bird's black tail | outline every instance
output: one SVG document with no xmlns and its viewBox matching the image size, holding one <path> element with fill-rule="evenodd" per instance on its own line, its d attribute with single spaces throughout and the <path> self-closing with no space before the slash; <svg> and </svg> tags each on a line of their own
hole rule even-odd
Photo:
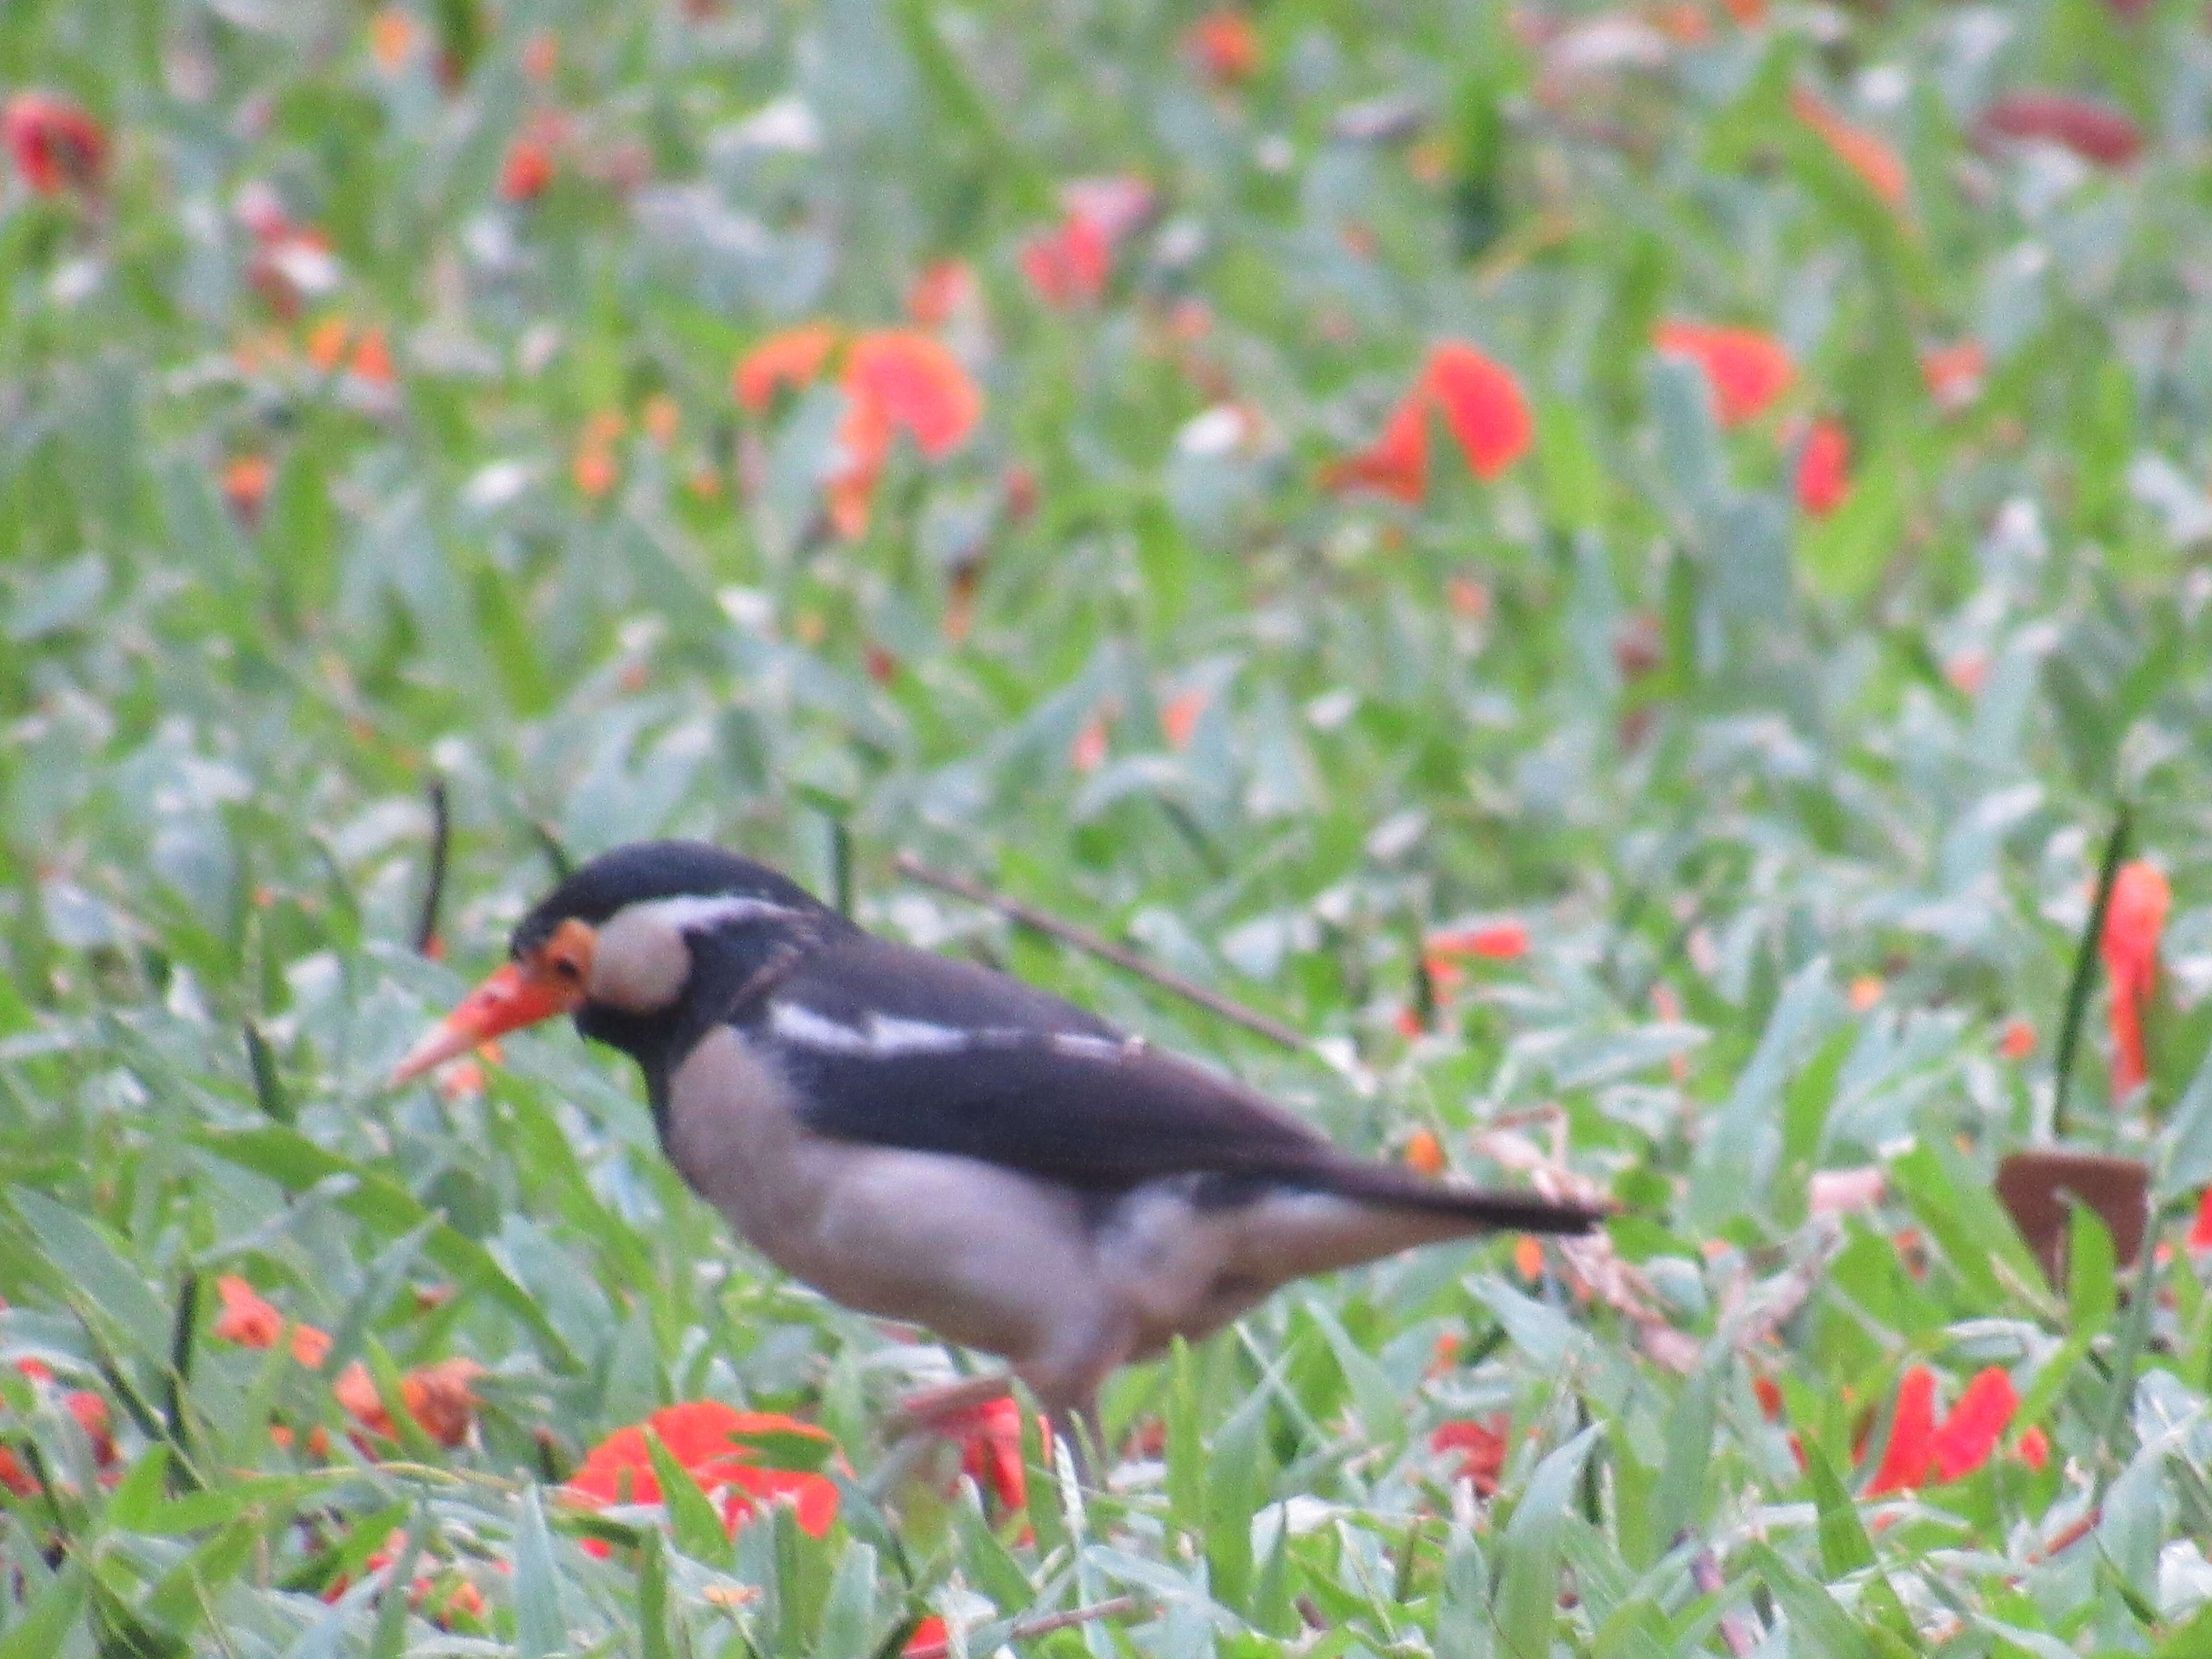
<svg viewBox="0 0 2212 1659">
<path fill-rule="evenodd" d="M 1328 1168 L 1322 1181 L 1328 1189 L 1344 1196 L 1395 1208 L 1460 1218 L 1470 1227 L 1547 1234 L 1584 1235 L 1600 1226 L 1611 1212 L 1603 1207 L 1547 1199 L 1531 1191 L 1481 1188 L 1439 1182 L 1392 1165 L 1348 1160 Z"/>
</svg>

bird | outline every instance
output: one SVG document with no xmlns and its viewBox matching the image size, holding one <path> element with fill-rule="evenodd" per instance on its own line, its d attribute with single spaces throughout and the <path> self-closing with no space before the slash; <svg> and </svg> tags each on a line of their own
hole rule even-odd
<svg viewBox="0 0 2212 1659">
<path fill-rule="evenodd" d="M 1097 1390 L 1115 1369 L 1212 1334 L 1291 1281 L 1492 1230 L 1577 1235 L 1601 1224 L 1601 1208 L 1444 1181 L 1343 1152 L 1313 1127 L 1241 1083 L 1120 1030 L 1066 1000 L 988 968 L 876 936 L 769 867 L 697 841 L 648 841 L 617 847 L 574 870 L 514 930 L 508 959 L 425 1034 L 393 1071 L 398 1086 L 518 1028 L 568 1014 L 583 1036 L 626 1053 L 641 1068 L 660 1145 L 681 1177 L 775 1267 L 844 1305 L 1005 1359 L 1073 1449 L 1098 1431 Z M 1006 1388 L 1004 1377 L 957 1382 L 918 1415 L 955 1411 Z"/>
</svg>

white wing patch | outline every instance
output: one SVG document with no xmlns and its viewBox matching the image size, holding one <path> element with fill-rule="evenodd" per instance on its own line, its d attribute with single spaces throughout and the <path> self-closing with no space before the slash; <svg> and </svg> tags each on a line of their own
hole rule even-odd
<svg viewBox="0 0 2212 1659">
<path fill-rule="evenodd" d="M 770 1006 L 770 1024 L 776 1036 L 786 1041 L 819 1050 L 884 1057 L 917 1054 L 955 1052 L 988 1040 L 991 1033 L 871 1013 L 862 1026 L 848 1025 L 796 1004 L 777 1000 Z"/>
<path fill-rule="evenodd" d="M 1018 1047 L 1036 1042 L 1041 1036 L 1053 1050 L 1071 1058 L 1100 1061 L 1120 1060 L 1141 1043 L 1073 1031 L 1042 1034 L 1016 1028 L 992 1027 L 960 1028 L 870 1012 L 860 1024 L 848 1024 L 795 1003 L 778 1000 L 770 1005 L 769 1023 L 774 1034 L 781 1040 L 818 1051 L 878 1058 Z"/>
</svg>

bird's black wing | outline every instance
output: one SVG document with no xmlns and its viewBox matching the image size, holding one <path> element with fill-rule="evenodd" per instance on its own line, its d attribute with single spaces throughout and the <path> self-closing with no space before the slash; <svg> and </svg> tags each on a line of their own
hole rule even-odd
<svg viewBox="0 0 2212 1659">
<path fill-rule="evenodd" d="M 1084 1187 L 1113 1188 L 1177 1173 L 1293 1176 L 1326 1168 L 1341 1156 L 1313 1128 L 1235 1082 L 1129 1038 L 1070 1004 L 981 967 L 860 935 L 838 939 L 808 957 L 761 1007 L 741 1016 L 753 1040 L 769 1045 L 797 1089 L 804 1120 L 817 1133 L 848 1139 L 970 1156 Z"/>
<path fill-rule="evenodd" d="M 1127 1037 L 1067 1002 L 975 966 L 856 934 L 836 938 L 810 955 L 761 1006 L 740 1016 L 750 1038 L 771 1049 L 795 1087 L 803 1121 L 818 1133 L 856 1141 L 973 1157 L 1087 1189 L 1114 1191 L 1157 1178 L 1192 1174 L 1229 1177 L 1224 1193 L 1249 1189 L 1250 1182 L 1303 1185 L 1383 1205 L 1454 1215 L 1474 1225 L 1582 1233 L 1602 1218 L 1599 1210 L 1522 1192 L 1494 1192 L 1431 1181 L 1398 1166 L 1351 1158 L 1304 1122 L 1235 1082 Z"/>
</svg>

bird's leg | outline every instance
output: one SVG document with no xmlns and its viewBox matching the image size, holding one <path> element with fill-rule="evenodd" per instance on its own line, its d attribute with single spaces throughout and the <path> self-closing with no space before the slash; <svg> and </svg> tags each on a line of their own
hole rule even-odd
<svg viewBox="0 0 2212 1659">
<path fill-rule="evenodd" d="M 1044 1407 L 1048 1430 L 1067 1444 L 1079 1485 L 1096 1485 L 1092 1454 L 1103 1455 L 1103 1427 L 1097 1407 L 1098 1390 L 1108 1376 L 1127 1360 L 1133 1345 L 1134 1322 L 1117 1310 L 1064 1340 L 1047 1356 L 1018 1364 L 1017 1373 Z"/>
<path fill-rule="evenodd" d="M 918 1432 L 942 1431 L 956 1419 L 1011 1393 L 1012 1376 L 1003 1373 L 962 1379 L 952 1382 L 918 1390 L 897 1401 L 885 1425 L 887 1438 L 894 1441 Z"/>
</svg>

